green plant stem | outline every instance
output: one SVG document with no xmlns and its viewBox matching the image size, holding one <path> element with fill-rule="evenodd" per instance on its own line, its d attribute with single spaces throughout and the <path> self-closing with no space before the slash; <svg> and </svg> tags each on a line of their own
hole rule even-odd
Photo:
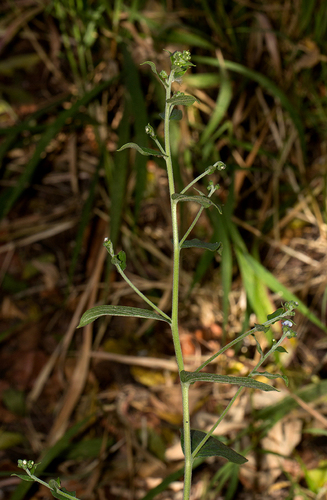
<svg viewBox="0 0 327 500">
<path fill-rule="evenodd" d="M 180 247 L 181 248 L 184 242 L 195 226 L 199 219 L 204 209 L 204 207 L 201 207 L 198 212 L 192 223 L 182 238 L 179 243 Z M 213 188 L 208 195 L 208 198 L 210 198 L 214 192 L 215 190 L 215 188 Z M 204 173 L 195 180 L 198 180 L 204 176 L 208 174 Z M 194 183 L 190 183 L 189 186 L 190 186 Z M 182 195 L 185 190 L 184 190 L 181 193 Z"/>
<path fill-rule="evenodd" d="M 175 188 L 170 143 L 170 120 L 171 106 L 167 101 L 171 96 L 171 87 L 174 77 L 174 71 L 172 71 L 167 82 L 164 126 L 166 162 L 170 199 L 173 237 L 173 273 L 172 296 L 172 305 L 171 328 L 175 352 L 179 373 L 184 369 L 184 364 L 178 328 L 178 312 L 179 282 L 180 250 L 177 211 L 177 203 L 171 198 L 175 192 Z M 192 471 L 191 438 L 189 403 L 189 384 L 181 383 L 183 411 L 183 426 L 184 448 L 185 461 L 184 468 L 184 491 L 183 496 L 184 500 L 189 500 L 191 488 Z"/>
<path fill-rule="evenodd" d="M 204 172 L 190 182 L 181 192 L 181 194 L 185 194 L 187 191 L 188 190 L 202 178 L 209 174 L 206 171 Z"/>
<path fill-rule="evenodd" d="M 184 446 L 184 454 L 185 458 L 184 469 L 184 487 L 183 496 L 184 500 L 189 500 L 191 491 L 192 471 L 193 460 L 191 446 L 191 433 L 190 422 L 189 399 L 189 383 L 181 383 L 182 390 L 183 412 L 183 424 Z"/>
<path fill-rule="evenodd" d="M 235 401 L 245 388 L 244 387 L 240 387 L 235 394 L 225 409 L 221 414 L 217 421 L 208 432 L 205 437 L 198 445 L 194 450 L 191 457 L 195 457 L 200 450 L 211 436 L 220 423 L 224 418 Z M 249 376 L 259 368 L 265 361 L 277 348 L 284 341 L 288 334 L 288 332 L 284 332 L 276 344 L 274 344 L 268 352 L 263 356 L 261 358 L 255 367 L 249 372 Z"/>
<path fill-rule="evenodd" d="M 199 219 L 204 209 L 205 208 L 201 207 L 198 212 L 192 223 L 182 238 L 179 243 L 180 247 L 181 248 L 184 242 L 195 226 Z"/>
<path fill-rule="evenodd" d="M 28 474 L 28 475 L 30 478 L 46 487 L 49 489 L 51 489 L 48 483 L 47 483 L 39 478 L 33 474 L 32 474 L 27 468 L 23 470 Z"/>
<path fill-rule="evenodd" d="M 194 372 L 195 373 L 199 372 L 214 360 L 220 355 L 230 348 L 236 344 L 241 341 L 249 335 L 259 331 L 256 326 L 250 330 L 241 335 L 226 345 L 200 365 Z M 289 316 L 290 315 L 289 311 L 284 311 L 277 319 L 275 318 L 262 323 L 261 327 L 262 326 L 266 327 L 277 322 L 277 321 Z"/>
<path fill-rule="evenodd" d="M 172 196 L 175 192 L 175 188 L 173 171 L 170 144 L 170 121 L 169 119 L 172 105 L 166 102 L 171 96 L 171 86 L 174 79 L 174 71 L 172 71 L 167 82 L 165 112 L 164 126 L 165 144 L 165 154 L 167 155 L 165 158 L 167 169 L 168 182 L 171 205 L 172 230 L 173 234 L 173 272 L 172 295 L 172 305 L 171 326 L 172 334 L 176 357 L 179 373 L 184 369 L 184 364 L 178 329 L 178 307 L 179 285 L 179 275 L 180 255 L 177 212 L 177 204 L 172 198 Z"/>
<path fill-rule="evenodd" d="M 116 268 L 119 273 L 123 278 L 136 293 L 148 304 L 159 314 L 170 322 L 171 318 L 159 308 L 149 299 L 135 286 L 118 265 L 116 265 Z"/>
<path fill-rule="evenodd" d="M 160 141 L 156 138 L 154 138 L 154 141 L 157 145 L 160 151 L 165 155 L 166 153 L 161 144 L 160 145 Z"/>
<path fill-rule="evenodd" d="M 78 500 L 77 498 L 72 495 L 68 494 L 70 493 L 63 492 L 58 486 L 58 490 L 56 490 L 50 486 L 50 485 L 33 474 L 32 475 L 28 468 L 24 469 L 24 470 L 28 475 L 29 477 L 40 484 L 41 484 L 52 491 L 54 491 L 67 498 L 71 500 Z"/>
</svg>

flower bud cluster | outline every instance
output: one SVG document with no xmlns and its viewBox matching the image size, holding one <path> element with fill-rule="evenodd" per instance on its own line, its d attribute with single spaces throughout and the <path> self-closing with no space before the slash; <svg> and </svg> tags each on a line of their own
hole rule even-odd
<svg viewBox="0 0 327 500">
<path fill-rule="evenodd" d="M 32 460 L 28 460 L 28 461 L 24 459 L 25 460 L 19 459 L 18 462 L 18 467 L 24 469 L 24 470 L 29 469 L 29 470 L 33 468 L 34 464 L 34 461 Z"/>
<path fill-rule="evenodd" d="M 176 51 L 172 56 L 172 60 L 173 64 L 179 67 L 185 66 L 189 62 L 191 58 L 191 54 L 190 51 L 186 50 L 181 53 L 180 51 Z"/>
</svg>

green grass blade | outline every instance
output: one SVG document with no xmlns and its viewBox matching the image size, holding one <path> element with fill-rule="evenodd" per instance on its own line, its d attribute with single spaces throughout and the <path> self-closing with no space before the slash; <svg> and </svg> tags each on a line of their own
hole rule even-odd
<svg viewBox="0 0 327 500">
<path fill-rule="evenodd" d="M 82 212 L 78 227 L 77 232 L 75 239 L 75 244 L 71 260 L 69 269 L 68 282 L 70 284 L 72 280 L 80 253 L 81 253 L 84 232 L 88 224 L 92 210 L 94 200 L 96 191 L 96 187 L 98 182 L 99 176 L 99 169 L 102 164 L 102 159 L 103 155 L 102 154 L 100 160 L 97 166 L 91 182 L 87 199 L 83 206 Z"/>
<path fill-rule="evenodd" d="M 12 131 L 12 132 L 8 134 L 6 138 L 0 145 L 0 178 L 2 178 L 3 171 L 5 170 L 5 166 L 3 162 L 3 160 L 8 150 L 10 150 L 13 145 L 17 142 L 18 133 L 16 131 Z"/>
<path fill-rule="evenodd" d="M 118 77 L 116 77 L 100 84 L 90 91 L 85 93 L 83 97 L 73 104 L 70 109 L 65 110 L 59 114 L 58 118 L 51 124 L 47 128 L 36 147 L 35 151 L 31 159 L 27 164 L 23 173 L 19 178 L 15 187 L 7 189 L 0 197 L 0 219 L 7 214 L 29 184 L 37 167 L 41 160 L 42 155 L 50 142 L 59 132 L 64 126 L 67 120 L 75 116 L 79 111 L 81 107 L 86 105 L 94 99 L 97 95 L 108 87 Z"/>
<path fill-rule="evenodd" d="M 149 138 L 145 131 L 145 128 L 148 122 L 148 118 L 145 103 L 145 98 L 141 86 L 139 72 L 136 68 L 129 52 L 124 44 L 123 48 L 125 75 L 125 82 L 126 88 L 130 95 L 131 99 L 130 107 L 134 119 L 135 139 L 136 143 L 140 145 L 147 145 Z M 137 219 L 146 184 L 147 170 L 146 171 L 147 160 L 144 156 L 136 155 L 134 165 L 136 173 L 135 196 L 135 204 L 134 211 L 135 219 Z"/>
<path fill-rule="evenodd" d="M 227 110 L 230 104 L 232 97 L 232 86 L 225 67 L 222 65 L 220 68 L 221 77 L 220 80 L 220 87 L 218 96 L 215 108 L 205 129 L 202 135 L 200 140 L 200 144 L 206 143 L 210 137 L 217 129 L 220 123 L 224 117 Z"/>
<path fill-rule="evenodd" d="M 279 99 L 282 105 L 288 112 L 298 132 L 303 153 L 305 154 L 306 152 L 305 138 L 303 125 L 299 114 L 285 94 L 275 83 L 265 76 L 238 63 L 231 61 L 225 61 L 223 63 L 227 70 L 233 71 L 242 75 L 245 77 L 255 81 L 277 98 Z M 201 56 L 193 56 L 193 61 L 216 67 L 221 67 L 219 60 L 214 58 Z"/>
<path fill-rule="evenodd" d="M 257 317 L 258 323 L 263 323 L 271 310 L 271 304 L 268 299 L 267 292 L 261 281 L 259 276 L 254 272 L 253 268 L 249 263 L 245 256 L 245 254 L 236 247 L 235 250 L 238 263 L 242 278 L 242 282 L 245 288 L 247 297 L 251 306 Z"/>
<path fill-rule="evenodd" d="M 114 159 L 112 173 L 111 171 L 109 190 L 111 202 L 110 219 L 110 239 L 114 247 L 116 247 L 119 234 L 122 214 L 124 204 L 126 184 L 128 167 L 129 157 L 128 149 L 116 153 Z M 119 140 L 118 146 L 125 144 L 129 136 L 129 131 L 130 103 L 126 100 L 123 116 L 119 126 L 118 132 Z"/>
<path fill-rule="evenodd" d="M 190 28 L 189 29 L 177 28 L 178 29 L 171 30 L 170 33 L 164 35 L 165 40 L 171 43 L 180 44 L 183 46 L 198 47 L 203 48 L 207 50 L 214 50 L 215 46 L 200 32 L 196 32 Z M 193 56 L 192 60 L 195 58 Z"/>
<path fill-rule="evenodd" d="M 229 226 L 234 205 L 233 184 L 232 182 L 227 201 L 223 208 L 221 217 L 217 216 L 216 212 L 208 212 L 209 218 L 214 229 L 214 237 L 221 241 L 223 246 L 221 265 L 221 271 L 222 287 L 224 291 L 223 298 L 222 297 L 224 319 L 223 320 L 223 341 L 225 341 L 226 328 L 228 320 L 229 304 L 229 294 L 231 290 L 232 282 L 233 264 L 233 260 L 231 242 L 228 229 Z"/>
<path fill-rule="evenodd" d="M 280 283 L 278 279 L 276 278 L 260 264 L 257 260 L 247 253 L 244 256 L 248 263 L 252 268 L 255 274 L 273 291 L 280 294 L 281 298 L 288 301 L 291 300 L 298 302 L 298 311 L 308 318 L 309 320 L 320 328 L 327 333 L 327 326 L 322 323 L 316 315 L 312 313 L 304 303 L 284 286 Z"/>
<path fill-rule="evenodd" d="M 229 221 L 228 229 L 235 246 L 236 256 L 237 256 L 245 287 L 253 310 L 260 315 L 260 322 L 264 321 L 265 316 L 261 319 L 262 315 L 267 315 L 267 310 L 269 302 L 265 293 L 262 297 L 261 293 L 263 292 L 262 284 L 266 285 L 272 291 L 280 294 L 281 298 L 288 301 L 292 300 L 299 303 L 298 311 L 304 315 L 315 324 L 327 332 L 327 328 L 305 305 L 302 301 L 291 292 L 275 278 L 271 272 L 266 269 L 260 262 L 250 255 L 234 223 Z M 257 284 L 261 282 L 261 287 Z"/>
</svg>

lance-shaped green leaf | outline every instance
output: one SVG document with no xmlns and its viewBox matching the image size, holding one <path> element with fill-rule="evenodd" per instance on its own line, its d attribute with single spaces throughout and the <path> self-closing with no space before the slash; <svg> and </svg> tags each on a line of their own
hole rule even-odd
<svg viewBox="0 0 327 500">
<path fill-rule="evenodd" d="M 229 461 L 240 465 L 246 463 L 247 459 L 233 450 L 221 442 L 218 438 L 214 436 L 210 436 L 210 437 L 196 455 L 196 457 L 204 457 L 217 456 L 225 458 Z M 191 430 L 191 447 L 192 453 L 204 438 L 205 438 L 206 434 L 205 432 L 198 430 Z M 184 454 L 184 440 L 182 432 L 181 443 L 182 449 Z"/>
<path fill-rule="evenodd" d="M 139 65 L 144 65 L 146 64 L 150 66 L 153 73 L 157 75 L 158 77 L 159 75 L 156 68 L 155 64 L 151 61 L 146 61 L 142 63 Z"/>
<path fill-rule="evenodd" d="M 27 475 L 28 474 L 22 475 L 24 474 L 18 474 L 15 473 L 11 474 L 11 476 L 15 476 L 18 477 L 23 480 L 29 482 L 34 482 L 34 479 Z"/>
<path fill-rule="evenodd" d="M 214 206 L 218 211 L 221 215 L 222 211 L 220 206 L 215 204 L 212 200 L 204 195 L 187 195 L 175 193 L 172 196 L 172 200 L 176 202 L 194 202 L 199 204 L 205 208 L 209 208 L 210 206 Z"/>
<path fill-rule="evenodd" d="M 275 379 L 279 378 L 283 379 L 286 385 L 287 387 L 288 385 L 288 377 L 284 375 L 280 374 L 273 374 L 269 372 L 266 371 L 262 372 L 258 372 L 256 371 L 251 373 L 251 376 L 263 376 L 269 379 Z"/>
<path fill-rule="evenodd" d="M 187 240 L 182 243 L 181 248 L 199 248 L 211 251 L 216 251 L 221 252 L 222 244 L 221 242 L 209 243 L 211 242 L 203 242 L 197 239 L 190 239 L 192 240 Z"/>
<path fill-rule="evenodd" d="M 196 98 L 192 96 L 188 95 L 176 95 L 166 101 L 168 103 L 174 105 L 183 105 L 187 106 L 191 105 L 195 102 L 199 102 L 200 101 Z"/>
<path fill-rule="evenodd" d="M 144 309 L 124 306 L 104 305 L 94 307 L 86 311 L 83 315 L 78 326 L 78 328 L 82 327 L 92 322 L 102 316 L 108 315 L 115 316 L 122 316 L 135 317 L 147 319 L 151 319 L 165 321 L 169 323 L 171 322 L 168 319 L 153 312 L 153 311 Z"/>
<path fill-rule="evenodd" d="M 163 157 L 167 156 L 167 155 L 158 150 L 154 150 L 150 148 L 142 147 L 135 143 L 127 143 L 117 150 L 119 152 L 129 148 L 134 149 L 135 149 L 141 154 L 145 156 L 154 156 Z"/>
<path fill-rule="evenodd" d="M 278 391 L 276 388 L 264 383 L 260 382 L 249 377 L 242 377 L 222 375 L 217 374 L 205 373 L 201 373 L 188 372 L 183 370 L 180 374 L 181 381 L 184 383 L 190 383 L 192 384 L 198 381 L 210 382 L 215 383 L 221 383 L 232 384 L 250 388 L 259 389 L 267 392 L 270 391 Z"/>
</svg>

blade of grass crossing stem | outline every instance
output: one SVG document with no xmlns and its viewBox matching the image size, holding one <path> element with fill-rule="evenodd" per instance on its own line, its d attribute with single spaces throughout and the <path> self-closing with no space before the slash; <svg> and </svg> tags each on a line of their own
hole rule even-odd
<svg viewBox="0 0 327 500">
<path fill-rule="evenodd" d="M 143 145 L 147 145 L 148 141 L 148 137 L 145 131 L 145 128 L 148 122 L 145 104 L 145 98 L 141 88 L 139 73 L 136 69 L 130 54 L 125 45 L 123 45 L 123 49 L 125 74 L 125 82 L 126 88 L 130 95 L 131 99 L 131 111 L 134 119 L 135 139 L 135 143 Z M 136 173 L 135 198 L 135 204 L 134 213 L 135 219 L 137 219 L 146 184 L 147 173 L 146 168 L 147 159 L 145 156 L 137 154 L 134 161 L 134 166 Z"/>
<path fill-rule="evenodd" d="M 84 232 L 88 224 L 92 211 L 94 199 L 99 177 L 99 171 L 100 165 L 102 166 L 102 154 L 99 162 L 97 166 L 91 182 L 87 199 L 83 207 L 81 217 L 79 223 L 77 232 L 75 240 L 75 245 L 69 269 L 69 275 L 68 284 L 71 284 L 72 279 L 74 274 L 78 259 L 79 255 L 81 254 L 81 250 L 83 239 Z"/>
<path fill-rule="evenodd" d="M 240 74 L 249 79 L 255 81 L 260 85 L 267 90 L 274 96 L 279 99 L 282 105 L 288 112 L 298 132 L 301 144 L 301 146 L 304 156 L 306 156 L 306 150 L 304 130 L 300 116 L 290 101 L 282 90 L 273 82 L 265 76 L 253 70 L 251 70 L 240 64 L 232 61 L 228 61 L 224 60 L 223 64 L 227 70 L 233 71 Z M 211 66 L 220 67 L 221 65 L 220 61 L 214 58 L 202 56 L 194 56 L 193 59 L 195 63 L 197 62 L 210 65 Z"/>
<path fill-rule="evenodd" d="M 202 135 L 200 140 L 200 144 L 206 143 L 211 135 L 217 130 L 218 126 L 224 117 L 227 110 L 230 104 L 232 97 L 232 88 L 228 73 L 226 69 L 223 64 L 220 67 L 221 81 L 218 95 L 215 108 L 207 125 Z"/>
<path fill-rule="evenodd" d="M 110 198 L 111 202 L 110 217 L 110 238 L 114 248 L 116 248 L 120 227 L 125 195 L 126 184 L 130 150 L 127 149 L 115 154 L 113 169 L 111 173 Z M 119 138 L 118 149 L 123 145 L 128 142 L 130 130 L 129 124 L 130 110 L 130 101 L 126 96 L 124 113 L 118 128 L 118 134 Z"/>
<path fill-rule="evenodd" d="M 35 151 L 31 159 L 25 167 L 23 172 L 16 183 L 15 187 L 7 189 L 0 197 L 0 219 L 7 214 L 29 184 L 45 152 L 46 148 L 52 139 L 57 135 L 67 122 L 67 120 L 72 118 L 78 113 L 80 108 L 87 105 L 90 102 L 109 85 L 119 78 L 115 77 L 97 86 L 90 91 L 85 93 L 83 97 L 76 102 L 68 109 L 61 112 L 56 120 L 48 126 L 46 130 L 42 135 L 35 149 Z"/>
<path fill-rule="evenodd" d="M 80 431 L 82 428 L 83 430 L 93 416 L 91 415 L 77 423 L 67 431 L 63 437 L 53 446 L 49 449 L 45 451 L 43 455 L 41 455 L 40 460 L 37 471 L 39 476 L 48 466 L 51 462 L 70 446 L 71 442 Z M 27 482 L 23 481 L 23 482 L 19 484 L 13 493 L 10 500 L 22 500 L 26 497 L 27 493 L 33 484 L 32 482 Z"/>
</svg>

